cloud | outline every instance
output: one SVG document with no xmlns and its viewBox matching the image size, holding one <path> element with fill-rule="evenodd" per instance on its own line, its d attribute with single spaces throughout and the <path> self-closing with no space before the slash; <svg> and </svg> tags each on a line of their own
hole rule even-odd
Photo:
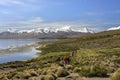
<svg viewBox="0 0 120 80">
<path fill-rule="evenodd" d="M 11 13 L 10 11 L 3 10 L 1 11 L 0 12 L 2 14 L 7 14 L 7 15 Z"/>
<path fill-rule="evenodd" d="M 50 27 L 55 28 L 59 28 L 64 26 L 69 25 L 73 28 L 78 29 L 86 27 L 96 32 L 103 31 L 107 29 L 108 27 L 104 27 L 107 25 L 108 26 L 108 24 L 112 25 L 112 23 L 104 23 L 102 24 L 98 23 L 100 24 L 94 23 L 90 23 L 77 21 L 73 21 L 69 22 L 71 21 L 67 22 L 45 22 L 44 19 L 43 19 L 40 17 L 33 17 L 32 19 L 26 20 L 20 20 L 18 21 L 14 20 L 4 21 L 0 21 L 0 27 L 1 31 L 3 28 L 7 30 L 9 28 L 22 29 L 26 29 L 41 28 Z M 114 26 L 114 23 L 113 24 Z"/>
<path fill-rule="evenodd" d="M 32 19 L 24 21 L 21 21 L 18 23 L 23 24 L 31 25 L 34 24 L 39 24 L 44 21 L 42 18 L 38 17 L 35 17 Z"/>
<path fill-rule="evenodd" d="M 24 10 L 25 9 L 31 8 L 29 9 L 34 9 L 38 8 L 38 6 L 41 7 L 41 6 L 37 4 L 37 3 L 41 1 L 42 0 L 38 1 L 40 0 L 0 0 L 0 6 L 11 7 L 11 5 L 14 9 L 14 7 L 17 8 L 15 7 L 19 8 L 17 7 L 21 8 L 20 7 Z M 40 9 L 41 8 L 39 8 L 39 9 Z"/>
<path fill-rule="evenodd" d="M 84 15 L 91 16 L 101 16 L 105 14 L 105 12 L 100 13 L 102 12 L 85 12 Z"/>
<path fill-rule="evenodd" d="M 24 2 L 20 0 L 1 0 L 0 2 L 0 6 L 1 5 L 7 6 L 15 4 L 16 5 L 24 5 Z"/>
</svg>

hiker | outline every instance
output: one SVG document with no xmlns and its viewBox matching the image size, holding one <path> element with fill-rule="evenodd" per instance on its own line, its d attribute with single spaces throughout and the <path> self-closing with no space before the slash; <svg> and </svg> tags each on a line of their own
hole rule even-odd
<svg viewBox="0 0 120 80">
<path fill-rule="evenodd" d="M 71 56 L 74 56 L 74 51 L 72 51 L 71 54 Z"/>
<path fill-rule="evenodd" d="M 76 58 L 77 51 L 74 51 L 74 55 Z"/>
<path fill-rule="evenodd" d="M 67 64 L 71 63 L 70 62 L 70 57 L 67 57 Z"/>
<path fill-rule="evenodd" d="M 77 52 L 78 51 L 72 51 L 71 54 L 72 57 L 75 57 Z"/>
<path fill-rule="evenodd" d="M 69 58 L 66 56 L 64 56 L 63 60 L 65 65 L 69 63 Z"/>
</svg>

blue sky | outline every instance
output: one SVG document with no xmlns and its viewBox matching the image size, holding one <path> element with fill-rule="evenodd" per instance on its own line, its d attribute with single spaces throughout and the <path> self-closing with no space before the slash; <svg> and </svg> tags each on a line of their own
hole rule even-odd
<svg viewBox="0 0 120 80">
<path fill-rule="evenodd" d="M 0 29 L 1 31 L 9 28 L 24 29 L 22 28 L 26 29 L 42 27 L 61 27 L 66 25 L 70 25 L 74 28 L 88 27 L 89 28 L 95 31 L 101 31 L 106 29 L 110 27 L 116 27 L 120 25 L 120 0 L 1 0 L 0 3 Z"/>
</svg>

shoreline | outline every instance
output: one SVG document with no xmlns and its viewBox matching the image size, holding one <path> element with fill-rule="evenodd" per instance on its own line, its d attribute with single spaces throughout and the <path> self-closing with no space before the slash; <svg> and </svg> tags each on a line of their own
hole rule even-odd
<svg viewBox="0 0 120 80">
<path fill-rule="evenodd" d="M 39 41 L 27 44 L 13 47 L 1 50 L 0 51 L 4 51 L 3 52 L 7 50 L 8 54 L 9 52 L 18 52 L 16 50 L 18 49 L 22 51 L 26 50 L 26 48 L 31 48 L 31 50 L 34 49 L 35 50 L 35 54 L 33 54 L 37 56 L 35 57 L 21 60 L 11 61 L 10 62 L 8 61 L 9 62 L 0 63 L 0 65 L 4 64 L 2 65 L 6 64 L 19 62 L 26 61 L 39 57 L 41 54 L 41 50 L 36 49 L 42 47 L 43 47 L 44 44 L 40 44 L 43 43 L 47 44 L 45 43 L 48 42 L 46 43 L 56 41 L 56 39 L 49 39 L 51 40 L 47 39 L 43 39 L 45 40 L 41 39 L 44 41 Z M 22 40 L 24 39 L 19 39 Z M 33 40 L 32 38 L 31 40 Z M 40 40 L 39 38 L 38 40 Z M 13 40 L 14 40 L 14 39 L 13 38 Z M 30 39 L 29 38 L 29 40 L 30 40 Z M 31 52 L 31 51 L 30 50 L 30 52 Z M 10 53 L 10 54 L 11 54 L 12 53 Z M 13 54 L 14 54 L 15 53 L 13 53 Z"/>
<path fill-rule="evenodd" d="M 23 60 L 22 60 L 22 58 L 21 59 L 16 59 L 15 61 L 14 59 L 12 60 L 12 59 L 10 61 L 9 60 L 7 61 L 7 58 L 6 61 L 3 61 L 1 60 L 0 64 L 7 64 L 7 63 L 12 63 L 13 62 L 13 63 L 17 61 L 25 61 L 26 60 L 32 59 L 38 57 L 41 52 L 41 51 L 39 51 L 36 48 L 38 46 L 38 42 L 35 42 L 35 43 L 25 44 L 25 45 L 17 46 L 17 47 L 11 47 L 12 48 L 2 49 L 2 50 L 0 50 L 1 55 L 3 55 L 3 57 L 8 55 L 9 56 L 9 55 L 13 55 L 13 56 L 15 55 L 18 54 L 18 55 L 22 55 L 22 54 L 27 56 L 28 53 L 28 57 L 29 57 L 29 55 L 31 55 L 31 57 L 29 58 L 26 57 L 26 59 L 23 58 Z M 32 55 L 35 55 L 32 57 Z M 4 59 L 4 58 L 1 58 L 1 59 Z M 4 53 L 6 53 L 4 54 Z M 30 52 L 30 53 L 29 53 Z M 31 54 L 32 53 L 32 54 Z M 39 53 L 39 54 L 38 54 Z"/>
</svg>

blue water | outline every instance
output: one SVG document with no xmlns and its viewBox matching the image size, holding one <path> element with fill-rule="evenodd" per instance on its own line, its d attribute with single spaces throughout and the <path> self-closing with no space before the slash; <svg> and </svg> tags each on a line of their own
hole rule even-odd
<svg viewBox="0 0 120 80">
<path fill-rule="evenodd" d="M 0 40 L 0 49 L 4 49 L 16 46 L 26 45 L 27 44 L 34 43 L 39 41 L 43 41 L 41 40 L 28 40 L 30 39 L 26 40 L 18 39 L 17 40 L 13 39 L 6 39 L 4 40 Z"/>
<path fill-rule="evenodd" d="M 0 40 L 0 63 L 3 63 L 15 61 L 25 60 L 37 57 L 35 46 L 29 46 L 32 44 L 38 42 L 47 41 L 49 40 L 18 40 L 20 39 L 16 40 L 7 39 L 5 40 Z"/>
</svg>

